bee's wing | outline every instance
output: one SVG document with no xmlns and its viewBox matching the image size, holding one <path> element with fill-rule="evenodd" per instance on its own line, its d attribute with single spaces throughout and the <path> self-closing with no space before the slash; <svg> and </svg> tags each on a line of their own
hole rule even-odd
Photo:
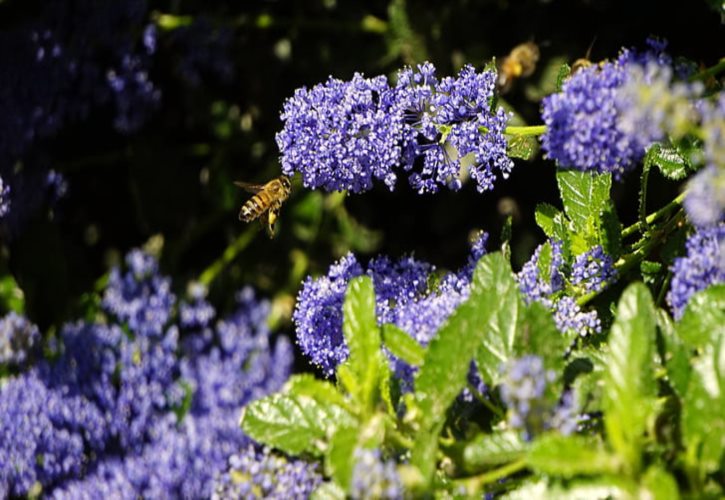
<svg viewBox="0 0 725 500">
<path fill-rule="evenodd" d="M 257 193 L 263 189 L 264 185 L 248 183 L 239 181 L 235 181 L 234 184 L 248 192 L 253 193 Z"/>
</svg>

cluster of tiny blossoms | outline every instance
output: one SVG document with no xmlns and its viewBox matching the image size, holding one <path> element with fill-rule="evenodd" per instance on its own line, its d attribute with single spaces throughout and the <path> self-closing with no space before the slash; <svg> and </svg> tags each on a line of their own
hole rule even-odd
<svg viewBox="0 0 725 500">
<path fill-rule="evenodd" d="M 20 365 L 26 361 L 32 349 L 39 341 L 40 335 L 37 327 L 25 318 L 13 312 L 0 319 L 0 366 L 5 365 Z"/>
<path fill-rule="evenodd" d="M 394 460 L 383 460 L 379 449 L 367 449 L 357 448 L 354 453 L 355 463 L 352 475 L 351 494 L 352 498 L 363 499 L 397 500 L 404 498 L 404 489 Z"/>
<path fill-rule="evenodd" d="M 569 272 L 564 260 L 562 242 L 550 240 L 537 248 L 531 258 L 522 268 L 517 276 L 520 288 L 527 302 L 537 301 L 554 311 L 554 319 L 559 330 L 563 332 L 572 332 L 582 336 L 601 331 L 601 323 L 595 311 L 584 312 L 571 294 L 567 294 L 567 283 L 576 295 L 603 290 L 617 275 L 611 257 L 604 252 L 601 246 L 596 246 L 584 253 L 577 256 Z M 541 256 L 545 249 L 549 252 L 548 268 L 542 269 Z"/>
<path fill-rule="evenodd" d="M 628 99 L 624 99 L 619 95 L 629 96 L 627 83 L 645 76 L 642 71 L 642 66 L 652 69 L 670 64 L 670 58 L 664 54 L 664 44 L 649 40 L 650 50 L 641 53 L 631 50 L 624 50 L 617 60 L 587 67 L 579 70 L 564 83 L 561 92 L 550 95 L 542 101 L 542 116 L 547 128 L 542 138 L 542 145 L 547 157 L 555 160 L 560 167 L 603 173 L 610 172 L 618 178 L 633 167 L 644 155 L 648 146 L 662 137 L 663 133 L 658 127 L 649 127 L 633 130 L 634 117 L 628 117 L 622 121 Z M 640 110 L 648 109 L 644 105 Z"/>
<path fill-rule="evenodd" d="M 169 280 L 159 274 L 157 262 L 148 255 L 135 250 L 126 257 L 127 272 L 112 271 L 102 302 L 107 319 L 98 323 L 81 322 L 67 324 L 60 330 L 58 354 L 49 361 L 40 361 L 21 374 L 4 380 L 0 394 L 0 497 L 25 495 L 39 487 L 49 498 L 202 498 L 211 496 L 215 475 L 226 469 L 228 457 L 251 443 L 238 426 L 239 407 L 281 387 L 292 365 L 291 345 L 282 338 L 272 347 L 265 321 L 270 305 L 256 299 L 250 288 L 238 293 L 236 312 L 213 323 L 216 315 L 198 292 L 187 301 L 179 301 L 170 290 Z M 182 319 L 175 312 L 176 308 L 187 311 Z M 18 322 L 9 316 L 2 324 Z"/>
<path fill-rule="evenodd" d="M 713 284 L 725 282 L 725 223 L 722 222 L 716 226 L 698 229 L 686 242 L 687 255 L 676 259 L 671 267 L 672 274 L 671 286 L 667 296 L 667 300 L 676 319 L 681 318 L 691 296 Z"/>
<path fill-rule="evenodd" d="M 306 500 L 322 482 L 322 478 L 314 464 L 299 460 L 291 461 L 281 456 L 273 454 L 269 449 L 258 450 L 252 446 L 248 446 L 244 451 L 229 458 L 229 469 L 216 477 L 212 500 L 249 499 L 294 500 Z"/>
<path fill-rule="evenodd" d="M 383 256 L 372 260 L 365 271 L 353 254 L 349 254 L 330 267 L 328 275 L 317 278 L 308 277 L 299 292 L 293 318 L 296 328 L 297 341 L 305 355 L 328 376 L 333 375 L 337 365 L 348 357 L 348 349 L 343 337 L 342 328 L 343 318 L 342 307 L 348 283 L 352 278 L 366 274 L 372 277 L 376 294 L 376 312 L 379 324 L 393 323 L 405 331 L 421 344 L 426 345 L 452 312 L 468 297 L 473 267 L 482 254 L 487 235 L 483 232 L 473 244 L 468 264 L 456 273 L 449 273 L 443 276 L 434 287 L 429 284 L 435 272 L 435 267 L 410 257 L 405 257 L 395 261 Z M 406 370 L 401 362 L 395 369 L 401 377 Z"/>
<path fill-rule="evenodd" d="M 549 429 L 555 429 L 565 435 L 571 434 L 576 428 L 577 422 L 571 393 L 567 392 L 560 403 L 552 404 L 547 398 L 547 389 L 556 379 L 556 373 L 551 370 L 546 370 L 541 357 L 534 355 L 528 355 L 520 358 L 511 360 L 502 367 L 504 377 L 500 390 L 501 397 L 508 409 L 508 421 L 511 428 L 522 429 L 527 439 L 531 439 L 535 435 Z"/>
<path fill-rule="evenodd" d="M 405 68 L 399 72 L 396 85 L 392 86 L 384 76 L 368 78 L 356 73 L 349 82 L 330 77 L 326 83 L 299 89 L 285 102 L 281 117 L 285 126 L 277 135 L 283 173 L 290 175 L 299 172 L 306 187 L 335 191 L 346 190 L 361 192 L 371 189 L 375 179 L 382 180 L 392 191 L 400 174 L 407 173 L 410 184 L 420 193 L 435 192 L 443 185 L 455 190 L 461 187 L 461 169 L 467 168 L 479 191 L 491 190 L 497 175 L 508 176 L 513 164 L 506 154 L 507 142 L 502 134 L 510 116 L 501 108 L 493 108 L 496 73 L 489 70 L 478 72 L 471 66 L 465 66 L 456 77 L 437 78 L 434 66 L 426 62 L 415 69 Z"/>
</svg>

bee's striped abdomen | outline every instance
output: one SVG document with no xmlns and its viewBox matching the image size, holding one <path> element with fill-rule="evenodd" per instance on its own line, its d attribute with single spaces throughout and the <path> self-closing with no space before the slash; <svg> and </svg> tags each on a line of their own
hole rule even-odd
<svg viewBox="0 0 725 500">
<path fill-rule="evenodd" d="M 242 206 L 239 216 L 240 219 L 245 222 L 249 222 L 259 217 L 269 206 L 270 200 L 269 196 L 266 192 L 262 191 L 255 195 Z"/>
</svg>

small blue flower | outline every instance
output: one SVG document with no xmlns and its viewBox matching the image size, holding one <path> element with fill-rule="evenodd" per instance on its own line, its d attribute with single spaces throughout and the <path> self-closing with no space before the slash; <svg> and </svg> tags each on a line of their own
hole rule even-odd
<svg viewBox="0 0 725 500">
<path fill-rule="evenodd" d="M 546 394 L 549 385 L 556 381 L 556 374 L 551 370 L 546 370 L 541 357 L 534 355 L 528 355 L 520 358 L 511 360 L 502 367 L 504 378 L 500 388 L 501 397 L 508 410 L 508 421 L 511 428 L 522 429 L 527 439 L 531 439 L 535 435 L 547 429 L 555 429 L 565 435 L 574 431 L 576 427 L 574 404 L 570 393 L 566 393 L 559 404 L 553 405 L 547 402 Z"/>
<path fill-rule="evenodd" d="M 555 160 L 560 167 L 601 173 L 610 172 L 617 178 L 633 168 L 644 155 L 647 146 L 663 134 L 658 131 L 655 137 L 646 136 L 641 130 L 627 132 L 620 124 L 620 110 L 617 105 L 618 93 L 630 78 L 629 67 L 635 64 L 642 66 L 649 64 L 669 64 L 669 57 L 662 53 L 663 44 L 650 41 L 650 50 L 643 52 L 625 50 L 615 62 L 607 62 L 581 69 L 565 82 L 561 92 L 550 95 L 542 100 L 542 116 L 547 127 L 546 133 L 542 136 L 542 145 L 547 157 Z"/>
<path fill-rule="evenodd" d="M 300 460 L 289 460 L 280 455 L 274 454 L 267 447 L 260 451 L 249 445 L 244 451 L 229 457 L 228 469 L 216 477 L 213 490 L 212 499 L 219 500 L 231 500 L 253 498 L 261 498 L 279 500 L 306 500 L 312 493 L 322 482 L 322 477 L 318 471 L 316 465 Z"/>
<path fill-rule="evenodd" d="M 571 278 L 572 285 L 582 287 L 586 293 L 602 291 L 615 277 L 617 273 L 612 258 L 606 254 L 601 246 L 597 245 L 586 252 L 577 256 L 572 267 Z"/>
<path fill-rule="evenodd" d="M 381 499 L 389 500 L 402 499 L 404 495 L 404 490 L 401 479 L 397 472 L 396 463 L 392 460 L 383 461 L 380 450 L 375 450 L 359 448 L 355 450 L 355 465 L 353 469 L 352 481 L 350 495 L 356 499 Z"/>
<path fill-rule="evenodd" d="M 720 167 L 713 164 L 707 166 L 688 181 L 686 194 L 683 204 L 688 218 L 693 225 L 700 227 L 710 227 L 716 225 L 725 219 L 725 167 Z"/>
<path fill-rule="evenodd" d="M 27 359 L 30 352 L 40 339 L 38 328 L 24 317 L 19 315 L 14 312 L 11 312 L 0 320 L 0 365 L 7 364 L 19 365 L 24 363 Z"/>
<path fill-rule="evenodd" d="M 676 320 L 681 318 L 691 296 L 695 293 L 706 288 L 711 285 L 725 282 L 725 223 L 721 223 L 716 226 L 698 229 L 686 242 L 687 256 L 676 258 L 671 268 L 673 274 L 670 289 L 667 295 L 667 299 Z"/>
</svg>

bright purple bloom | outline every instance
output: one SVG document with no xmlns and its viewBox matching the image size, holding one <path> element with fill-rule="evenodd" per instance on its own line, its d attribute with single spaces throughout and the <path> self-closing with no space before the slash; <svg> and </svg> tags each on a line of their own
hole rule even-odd
<svg viewBox="0 0 725 500">
<path fill-rule="evenodd" d="M 404 490 L 402 482 L 398 474 L 395 461 L 391 460 L 383 460 L 379 450 L 357 448 L 355 452 L 355 464 L 352 477 L 351 492 L 352 498 L 371 498 L 393 500 L 404 498 Z"/>
<path fill-rule="evenodd" d="M 577 256 L 572 267 L 571 278 L 572 285 L 582 287 L 586 293 L 602 291 L 615 277 L 617 273 L 612 258 L 606 254 L 601 246 L 597 245 L 586 252 Z"/>
<path fill-rule="evenodd" d="M 716 226 L 698 229 L 686 242 L 687 256 L 676 258 L 671 268 L 673 274 L 670 289 L 667 295 L 667 300 L 672 310 L 675 319 L 681 319 L 690 298 L 693 294 L 706 288 L 711 285 L 725 282 L 725 223 L 721 223 Z"/>
<path fill-rule="evenodd" d="M 322 482 L 322 477 L 318 471 L 316 465 L 300 460 L 289 460 L 280 455 L 274 454 L 268 449 L 258 450 L 251 446 L 245 450 L 234 455 L 229 458 L 229 469 L 216 477 L 212 498 L 216 500 L 238 500 L 250 498 L 261 498 L 277 500 L 304 500 L 310 497 L 312 493 Z"/>
<path fill-rule="evenodd" d="M 9 364 L 20 365 L 26 361 L 30 352 L 40 339 L 38 328 L 24 317 L 19 315 L 14 312 L 11 312 L 0 320 L 0 365 Z"/>
<path fill-rule="evenodd" d="M 542 136 L 542 145 L 548 158 L 554 159 L 560 167 L 601 173 L 612 172 L 617 179 L 631 169 L 644 155 L 647 146 L 657 138 L 644 135 L 642 129 L 630 134 L 621 128 L 620 111 L 617 105 L 618 92 L 628 82 L 629 74 L 628 67 L 634 64 L 645 66 L 649 64 L 669 64 L 670 58 L 662 52 L 663 44 L 649 40 L 650 50 L 643 52 L 625 50 L 616 61 L 593 65 L 582 69 L 570 77 L 564 84 L 561 91 L 545 98 L 542 102 L 542 115 L 548 131 Z"/>
<path fill-rule="evenodd" d="M 693 225 L 700 227 L 711 227 L 725 220 L 725 167 L 718 167 L 714 165 L 708 165 L 688 181 L 686 194 L 683 204 L 688 218 Z"/>
</svg>

